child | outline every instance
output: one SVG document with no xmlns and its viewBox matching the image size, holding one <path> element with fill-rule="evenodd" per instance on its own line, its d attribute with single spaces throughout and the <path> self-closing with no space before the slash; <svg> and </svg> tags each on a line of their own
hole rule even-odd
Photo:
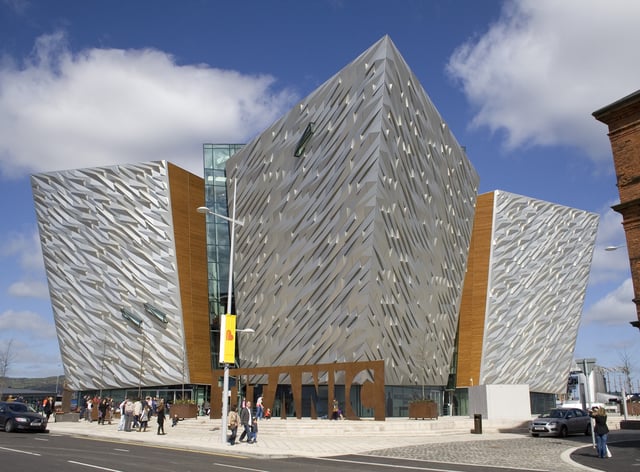
<svg viewBox="0 0 640 472">
<path fill-rule="evenodd" d="M 270 408 L 266 408 L 265 410 L 264 417 L 266 419 L 270 419 L 271 417 L 271 410 Z"/>
<path fill-rule="evenodd" d="M 174 427 L 178 424 L 179 420 L 178 416 L 179 415 L 175 414 L 172 420 L 172 427 Z"/>
<path fill-rule="evenodd" d="M 258 423 L 257 418 L 253 416 L 252 421 L 250 437 L 248 439 L 248 444 L 252 444 L 257 443 Z"/>
</svg>

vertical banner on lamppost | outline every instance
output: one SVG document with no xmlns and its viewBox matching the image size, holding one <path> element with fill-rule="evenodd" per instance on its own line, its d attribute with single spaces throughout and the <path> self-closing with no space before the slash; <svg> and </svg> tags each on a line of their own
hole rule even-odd
<svg viewBox="0 0 640 472">
<path fill-rule="evenodd" d="M 223 363 L 228 364 L 235 364 L 235 347 L 236 325 L 236 315 L 227 314 L 222 316 L 221 325 L 221 332 L 224 333 L 224 338 L 221 344 L 221 350 L 220 357 Z"/>
</svg>

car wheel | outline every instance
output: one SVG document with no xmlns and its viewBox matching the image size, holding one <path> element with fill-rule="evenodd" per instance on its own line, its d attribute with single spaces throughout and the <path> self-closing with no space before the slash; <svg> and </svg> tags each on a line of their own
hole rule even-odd
<svg viewBox="0 0 640 472">
<path fill-rule="evenodd" d="M 539 437 L 539 434 L 537 433 L 531 433 L 531 436 L 534 437 Z"/>
<path fill-rule="evenodd" d="M 563 425 L 560 430 L 559 435 L 560 437 L 565 438 L 568 436 L 568 430 L 567 426 Z"/>
<path fill-rule="evenodd" d="M 12 420 L 7 420 L 4 426 L 4 430 L 9 433 L 13 432 L 15 428 Z"/>
</svg>

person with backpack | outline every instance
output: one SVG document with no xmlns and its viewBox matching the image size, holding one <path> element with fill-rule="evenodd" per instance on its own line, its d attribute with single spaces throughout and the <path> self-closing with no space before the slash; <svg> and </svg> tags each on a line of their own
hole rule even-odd
<svg viewBox="0 0 640 472">
<path fill-rule="evenodd" d="M 235 445 L 237 434 L 237 430 L 240 423 L 240 418 L 237 412 L 237 406 L 233 405 L 229 413 L 228 418 L 228 427 L 232 433 L 229 437 L 228 441 L 230 445 Z"/>
</svg>

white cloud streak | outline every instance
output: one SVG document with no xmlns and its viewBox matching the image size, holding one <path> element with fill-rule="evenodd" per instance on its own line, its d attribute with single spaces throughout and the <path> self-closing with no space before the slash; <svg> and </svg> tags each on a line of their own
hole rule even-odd
<svg viewBox="0 0 640 472">
<path fill-rule="evenodd" d="M 605 127 L 591 116 L 593 112 L 637 90 L 640 73 L 640 29 L 637 24 L 640 13 L 640 3 L 636 0 L 510 0 L 505 5 L 498 21 L 482 36 L 471 40 L 456 49 L 447 66 L 449 74 L 461 83 L 465 94 L 477 110 L 472 123 L 476 127 L 488 127 L 491 131 L 504 133 L 506 148 L 511 150 L 523 146 L 570 146 L 580 149 L 595 162 L 610 163 L 610 149 Z"/>
<path fill-rule="evenodd" d="M 197 174 L 202 175 L 202 142 L 244 143 L 270 124 L 293 104 L 295 97 L 290 91 L 272 91 L 276 79 L 270 76 L 248 76 L 235 72 L 211 68 L 205 65 L 177 65 L 170 55 L 156 50 L 89 49 L 74 54 L 68 48 L 64 33 L 59 32 L 38 38 L 31 57 L 21 66 L 16 66 L 15 60 L 4 60 L 0 68 L 0 172 L 6 176 L 15 176 L 27 173 L 166 159 Z"/>
<path fill-rule="evenodd" d="M 20 297 L 48 299 L 49 295 L 48 285 L 45 283 L 37 281 L 23 280 L 14 283 L 9 286 L 8 293 L 13 296 Z"/>
<path fill-rule="evenodd" d="M 620 286 L 592 305 L 583 313 L 583 323 L 587 324 L 597 322 L 606 325 L 628 325 L 628 323 L 637 319 L 635 308 L 635 304 L 631 302 L 634 297 L 632 281 L 629 277 Z"/>
<path fill-rule="evenodd" d="M 28 339 L 29 337 L 41 339 L 54 339 L 56 335 L 54 326 L 51 322 L 46 320 L 39 314 L 29 311 L 22 311 L 8 310 L 0 314 L 0 332 L 2 332 L 4 337 L 13 337 L 8 334 L 13 333 L 22 332 L 24 338 Z"/>
</svg>

